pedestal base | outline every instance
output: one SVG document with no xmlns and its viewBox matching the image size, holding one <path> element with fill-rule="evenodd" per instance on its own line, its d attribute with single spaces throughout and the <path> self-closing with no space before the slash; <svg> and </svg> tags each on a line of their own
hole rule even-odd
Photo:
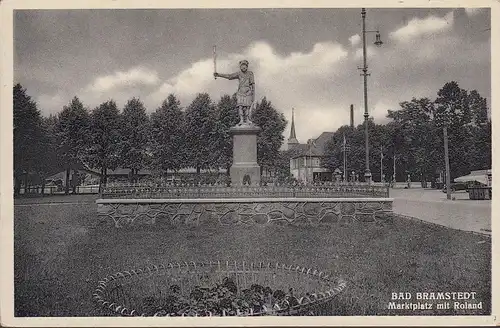
<svg viewBox="0 0 500 328">
<path fill-rule="evenodd" d="M 231 185 L 234 186 L 250 185 L 254 186 L 260 184 L 260 167 L 257 162 L 257 135 L 261 129 L 253 124 L 245 124 L 243 125 L 238 125 L 230 129 L 230 132 L 233 136 L 233 164 L 230 169 Z"/>
<path fill-rule="evenodd" d="M 236 186 L 249 185 L 256 186 L 260 185 L 260 167 L 257 163 L 248 165 L 243 164 L 233 164 L 230 169 L 231 185 Z"/>
<path fill-rule="evenodd" d="M 370 171 L 368 170 L 366 170 L 364 174 L 365 182 L 366 183 L 371 184 L 372 182 L 372 175 Z"/>
</svg>

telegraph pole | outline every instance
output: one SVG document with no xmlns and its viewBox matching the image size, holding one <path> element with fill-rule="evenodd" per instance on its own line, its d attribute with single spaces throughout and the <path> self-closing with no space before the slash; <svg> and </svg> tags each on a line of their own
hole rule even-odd
<svg viewBox="0 0 500 328">
<path fill-rule="evenodd" d="M 443 127 L 444 148 L 445 161 L 446 179 L 446 185 L 447 199 L 450 200 L 451 198 L 451 182 L 450 171 L 449 158 L 448 143 L 448 139 L 447 126 L 446 123 Z"/>
<path fill-rule="evenodd" d="M 364 175 L 366 183 L 370 184 L 372 179 L 372 175 L 370 171 L 369 158 L 369 141 L 368 122 L 369 116 L 368 112 L 367 87 L 367 78 L 370 74 L 368 72 L 367 59 L 366 36 L 367 33 L 376 33 L 376 41 L 373 43 L 378 47 L 384 43 L 381 41 L 380 32 L 378 31 L 367 31 L 365 22 L 366 18 L 366 9 L 362 8 L 361 12 L 362 20 L 362 31 L 363 53 L 363 66 L 357 68 L 362 70 L 361 76 L 363 76 L 364 88 L 364 113 L 365 135 L 365 171 Z"/>
<path fill-rule="evenodd" d="M 364 112 L 365 134 L 365 182 L 371 183 L 371 174 L 369 164 L 369 148 L 368 125 L 368 120 L 369 116 L 368 111 L 367 88 L 367 76 L 369 75 L 368 70 L 366 56 L 366 28 L 365 24 L 366 16 L 366 11 L 363 7 L 361 12 L 362 18 L 362 30 L 363 52 L 363 62 L 362 73 L 364 80 Z"/>
<path fill-rule="evenodd" d="M 383 150 L 381 145 L 380 148 L 380 176 L 382 184 L 384 182 L 383 179 Z"/>
</svg>

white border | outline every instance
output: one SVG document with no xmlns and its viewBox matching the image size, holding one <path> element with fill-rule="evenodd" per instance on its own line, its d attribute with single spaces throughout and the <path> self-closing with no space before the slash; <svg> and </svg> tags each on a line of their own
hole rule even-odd
<svg viewBox="0 0 500 328">
<path fill-rule="evenodd" d="M 296 8 L 324 8 L 328 7 L 349 8 L 372 7 L 383 8 L 399 8 L 410 7 L 414 8 L 453 7 L 491 7 L 492 90 L 491 97 L 493 132 L 493 160 L 495 164 L 497 155 L 496 147 L 497 133 L 494 128 L 498 126 L 494 109 L 500 106 L 498 99 L 499 83 L 495 77 L 500 76 L 498 61 L 500 57 L 498 45 L 500 32 L 500 23 L 492 17 L 500 17 L 500 2 L 493 0 L 404 0 L 377 1 L 353 0 L 348 5 L 341 1 L 318 0 L 314 1 L 298 0 L 259 0 L 247 1 L 219 0 L 210 2 L 198 0 L 169 1 L 153 0 L 134 1 L 130 0 L 92 0 L 88 1 L 76 0 L 69 2 L 61 0 L 5 0 L 0 2 L 1 42 L 1 88 L 0 92 L 1 110 L 0 146 L 3 157 L 0 163 L 0 196 L 2 256 L 1 303 L 0 321 L 3 326 L 50 326 L 54 327 L 69 326 L 81 327 L 86 326 L 149 326 L 153 327 L 166 326 L 188 327 L 193 326 L 315 326 L 360 326 L 364 325 L 405 326 L 421 326 L 425 325 L 454 326 L 494 325 L 500 322 L 496 315 L 486 316 L 417 316 L 405 317 L 401 316 L 381 317 L 325 317 L 233 318 L 172 318 L 166 319 L 144 318 L 133 319 L 125 318 L 13 318 L 13 230 L 12 139 L 12 98 L 13 64 L 12 42 L 13 38 L 13 26 L 12 9 L 70 9 L 93 8 L 251 8 L 277 8 L 281 7 Z M 493 273 L 492 278 L 492 313 L 500 314 L 500 304 L 498 300 L 498 266 L 499 250 L 496 242 L 492 242 Z M 498 202 L 492 202 L 492 241 L 499 239 L 496 218 Z M 500 185 L 500 176 L 493 173 L 493 185 Z M 498 197 L 497 193 L 493 193 L 494 199 Z"/>
</svg>

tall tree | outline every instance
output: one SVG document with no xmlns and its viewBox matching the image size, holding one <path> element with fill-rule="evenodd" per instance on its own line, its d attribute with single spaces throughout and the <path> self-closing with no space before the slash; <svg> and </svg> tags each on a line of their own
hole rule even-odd
<svg viewBox="0 0 500 328">
<path fill-rule="evenodd" d="M 41 189 L 42 196 L 44 193 L 46 180 L 49 176 L 57 173 L 64 169 L 58 155 L 57 148 L 56 125 L 57 127 L 57 116 L 53 115 L 48 116 L 50 117 L 42 117 L 42 130 L 43 132 L 41 140 L 43 152 L 41 155 L 42 162 L 38 170 L 38 175 L 40 179 Z"/>
<path fill-rule="evenodd" d="M 469 106 L 470 106 L 473 118 L 473 123 L 471 127 L 472 137 L 472 149 L 470 155 L 470 162 L 471 170 L 478 169 L 487 169 L 491 168 L 491 162 L 492 150 L 491 146 L 492 142 L 491 135 L 491 121 L 488 116 L 488 108 L 486 100 L 475 89 L 469 93 Z"/>
<path fill-rule="evenodd" d="M 387 117 L 392 119 L 391 126 L 391 130 L 394 134 L 392 138 L 393 143 L 392 146 L 393 154 L 397 156 L 399 164 L 403 169 L 400 173 L 410 174 L 413 178 L 417 177 L 424 181 L 432 180 L 441 162 L 442 154 L 442 146 L 433 119 L 435 111 L 434 103 L 427 98 L 413 99 L 410 101 L 404 101 L 400 103 L 400 109 L 396 111 L 389 110 Z M 399 179 L 405 179 L 405 176 L 399 176 Z"/>
<path fill-rule="evenodd" d="M 14 170 L 15 186 L 14 191 L 17 196 L 20 191 L 22 178 L 24 177 L 25 191 L 28 186 L 28 178 L 29 174 L 38 173 L 44 164 L 43 154 L 47 148 L 45 131 L 44 131 L 40 112 L 35 103 L 20 84 L 16 84 L 13 89 L 13 123 L 14 145 Z"/>
<path fill-rule="evenodd" d="M 186 139 L 186 146 L 188 154 L 187 161 L 188 165 L 196 169 L 198 182 L 200 178 L 200 174 L 202 169 L 214 168 L 212 153 L 217 135 L 215 125 L 216 112 L 215 107 L 207 93 L 200 93 L 196 97 L 188 107 L 186 111 L 186 124 L 184 128 Z"/>
<path fill-rule="evenodd" d="M 145 106 L 139 99 L 134 97 L 127 102 L 123 110 L 121 122 L 121 127 L 120 158 L 121 166 L 130 169 L 130 176 L 133 181 L 137 180 L 138 171 L 148 166 L 148 164 L 150 157 L 148 151 L 149 121 Z"/>
<path fill-rule="evenodd" d="M 232 164 L 233 156 L 233 148 L 232 137 L 229 132 L 229 129 L 237 124 L 239 120 L 238 113 L 236 107 L 236 96 L 224 95 L 217 104 L 215 126 L 216 131 L 215 140 L 213 144 L 214 151 L 212 153 L 213 162 L 217 167 L 226 168 L 227 175 L 229 174 L 229 170 Z"/>
<path fill-rule="evenodd" d="M 467 91 L 459 87 L 457 82 L 452 81 L 445 84 L 439 91 L 435 101 L 436 107 L 435 117 L 436 125 L 441 128 L 445 124 L 448 130 L 449 142 L 450 173 L 452 179 L 459 176 L 470 173 L 470 154 L 472 150 L 472 132 L 471 125 L 473 117 L 469 104 L 469 99 Z"/>
<path fill-rule="evenodd" d="M 56 129 L 56 133 L 58 142 L 58 153 L 61 157 L 62 166 L 66 169 L 66 180 L 65 193 L 69 194 L 70 178 L 71 169 L 75 169 L 80 166 L 85 157 L 88 153 L 88 149 L 90 145 L 90 116 L 88 111 L 83 105 L 81 101 L 75 96 L 68 105 L 63 107 L 63 109 L 58 115 L 58 120 Z"/>
<path fill-rule="evenodd" d="M 119 110 L 116 104 L 112 99 L 101 104 L 92 111 L 91 116 L 91 145 L 88 156 L 90 165 L 95 168 L 99 168 L 101 175 L 100 186 L 107 184 L 107 170 L 116 168 L 119 162 L 119 145 L 121 136 L 120 131 L 121 122 Z"/>
<path fill-rule="evenodd" d="M 287 122 L 283 114 L 277 111 L 269 101 L 264 97 L 260 103 L 257 103 L 256 107 L 252 114 L 252 121 L 262 129 L 258 136 L 257 140 L 258 162 L 261 167 L 261 173 L 264 168 L 270 169 L 276 169 L 276 163 L 278 159 L 280 149 L 284 140 L 283 133 L 286 127 Z"/>
<path fill-rule="evenodd" d="M 186 148 L 184 145 L 184 115 L 178 99 L 171 93 L 162 104 L 151 116 L 151 126 L 150 141 L 153 160 L 153 167 L 161 171 L 166 175 L 168 170 L 177 171 L 182 168 L 186 161 Z"/>
</svg>

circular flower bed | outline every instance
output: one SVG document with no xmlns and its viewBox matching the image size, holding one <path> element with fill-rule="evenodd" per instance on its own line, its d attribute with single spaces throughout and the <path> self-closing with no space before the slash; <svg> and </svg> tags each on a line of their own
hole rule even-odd
<svg viewBox="0 0 500 328">
<path fill-rule="evenodd" d="M 98 304 L 122 316 L 249 316 L 272 315 L 319 315 L 331 312 L 331 300 L 346 287 L 344 280 L 330 276 L 317 270 L 295 266 L 280 264 L 221 262 L 204 263 L 172 263 L 135 270 L 125 271 L 110 275 L 101 280 L 94 292 L 93 297 Z"/>
</svg>

